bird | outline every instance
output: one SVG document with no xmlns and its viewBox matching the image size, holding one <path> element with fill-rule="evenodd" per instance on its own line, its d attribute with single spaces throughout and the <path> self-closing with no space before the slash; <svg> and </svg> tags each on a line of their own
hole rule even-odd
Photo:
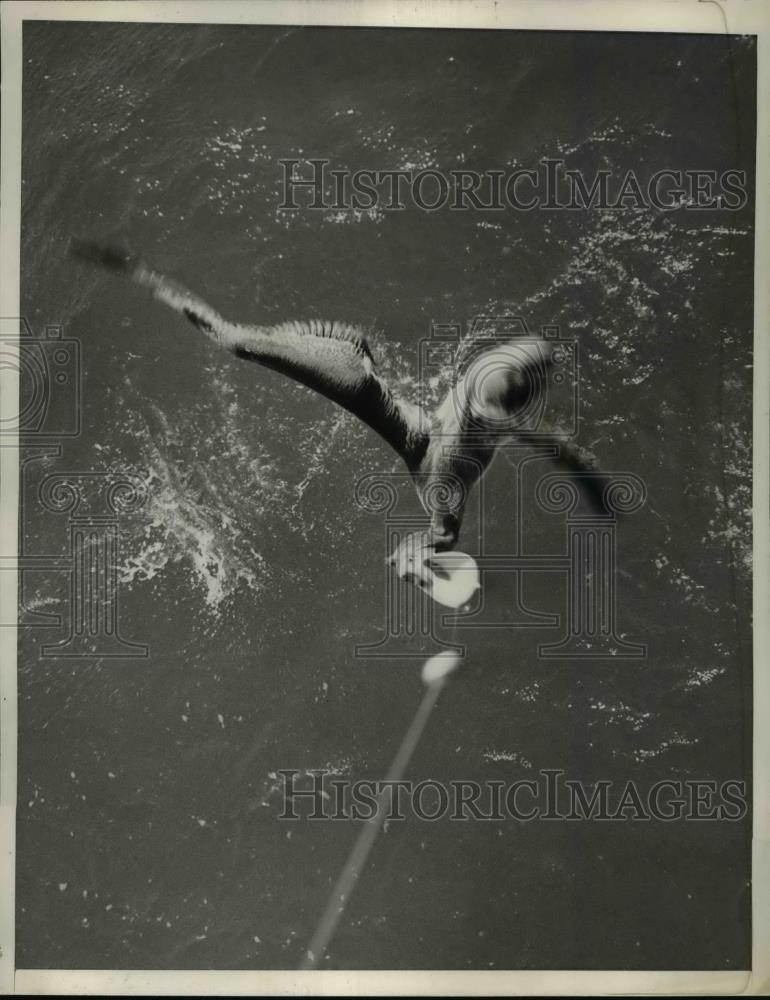
<svg viewBox="0 0 770 1000">
<path fill-rule="evenodd" d="M 405 534 L 387 560 L 400 578 L 430 592 L 438 578 L 446 576 L 440 555 L 456 549 L 469 492 L 487 470 L 499 446 L 512 438 L 525 444 L 557 444 L 553 458 L 574 475 L 593 506 L 599 505 L 600 485 L 594 474 L 598 466 L 592 453 L 577 446 L 566 434 L 531 429 L 520 422 L 520 415 L 543 388 L 544 373 L 553 362 L 553 342 L 539 338 L 481 345 L 433 413 L 395 394 L 379 373 L 363 329 L 350 323 L 324 320 L 290 320 L 271 325 L 232 323 L 192 291 L 158 271 L 128 249 L 96 241 L 75 239 L 70 242 L 70 256 L 123 276 L 149 291 L 152 297 L 184 317 L 214 343 L 242 360 L 254 362 L 290 377 L 355 415 L 383 438 L 404 462 L 429 521 L 426 529 Z"/>
</svg>

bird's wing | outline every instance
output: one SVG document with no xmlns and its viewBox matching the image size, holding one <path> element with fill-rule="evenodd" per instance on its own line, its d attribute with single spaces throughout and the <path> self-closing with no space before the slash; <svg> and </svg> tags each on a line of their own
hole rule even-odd
<svg viewBox="0 0 770 1000">
<path fill-rule="evenodd" d="M 427 443 L 426 426 L 420 408 L 394 396 L 375 370 L 373 358 L 363 333 L 352 325 L 330 321 L 291 321 L 272 326 L 252 326 L 231 323 L 190 291 L 155 271 L 139 259 L 121 249 L 83 241 L 73 241 L 71 251 L 74 256 L 93 262 L 130 277 L 134 282 L 149 289 L 154 297 L 187 318 L 211 339 L 241 358 L 254 361 L 291 377 L 350 411 L 380 434 L 412 468 L 417 463 Z"/>
</svg>

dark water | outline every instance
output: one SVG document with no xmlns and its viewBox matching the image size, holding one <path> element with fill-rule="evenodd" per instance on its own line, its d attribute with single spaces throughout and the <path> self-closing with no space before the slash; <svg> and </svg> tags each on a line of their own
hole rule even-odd
<svg viewBox="0 0 770 1000">
<path fill-rule="evenodd" d="M 672 211 L 451 213 L 278 212 L 281 157 L 328 157 L 337 168 L 507 169 L 553 155 L 582 170 L 745 169 L 753 185 L 754 49 L 750 40 L 707 37 L 51 24 L 24 27 L 23 304 L 34 330 L 56 323 L 82 344 L 83 428 L 60 454 L 27 465 L 24 538 L 28 553 L 64 552 L 67 518 L 42 513 L 35 492 L 44 471 L 138 471 L 148 487 L 146 506 L 121 520 L 121 633 L 151 649 L 147 660 L 41 660 L 39 647 L 62 637 L 56 629 L 28 629 L 22 636 L 20 683 L 17 960 L 19 967 L 136 968 L 292 968 L 297 964 L 357 830 L 352 824 L 278 822 L 277 769 L 327 767 L 350 779 L 382 777 L 421 694 L 417 663 L 356 660 L 353 647 L 381 635 L 383 524 L 353 504 L 354 482 L 365 473 L 398 468 L 386 445 L 352 418 L 280 377 L 220 354 L 180 320 L 116 282 L 66 260 L 71 235 L 110 237 L 132 245 L 236 319 L 326 316 L 366 325 L 382 370 L 404 391 L 414 390 L 418 347 L 433 322 L 468 324 L 477 314 L 522 313 L 533 330 L 553 321 L 579 340 L 582 364 L 582 435 L 607 469 L 632 471 L 648 485 L 648 504 L 619 526 L 619 597 L 624 635 L 649 646 L 646 660 L 538 660 L 536 644 L 558 636 L 505 629 L 473 633 L 464 670 L 446 690 L 409 774 L 414 777 L 517 780 L 551 767 L 583 780 L 746 779 L 751 767 L 751 391 L 753 211 Z M 749 964 L 749 823 L 418 823 L 413 818 L 382 835 L 325 964 L 332 968 L 745 968 Z M 511 537 L 511 467 L 499 460 L 487 477 L 487 549 L 505 552 Z M 25 580 L 25 605 L 38 612 L 66 611 L 67 575 L 37 573 Z M 564 544 L 561 520 L 540 518 L 527 529 L 531 551 L 558 552 Z M 528 604 L 557 612 L 562 596 L 540 579 L 528 583 Z M 512 599 L 501 576 L 486 590 L 492 611 L 504 617 Z"/>
</svg>

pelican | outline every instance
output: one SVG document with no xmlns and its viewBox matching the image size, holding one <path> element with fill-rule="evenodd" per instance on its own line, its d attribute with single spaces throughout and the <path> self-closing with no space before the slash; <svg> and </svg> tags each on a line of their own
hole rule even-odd
<svg viewBox="0 0 770 1000">
<path fill-rule="evenodd" d="M 395 395 L 376 371 L 373 355 L 361 329 L 343 322 L 314 320 L 284 322 L 271 326 L 232 323 L 192 292 L 158 272 L 124 248 L 89 241 L 72 240 L 71 255 L 123 275 L 150 291 L 152 297 L 185 317 L 209 339 L 237 357 L 281 372 L 347 409 L 382 436 L 405 463 L 430 522 L 428 529 L 406 535 L 388 560 L 400 577 L 434 594 L 451 573 L 451 561 L 442 563 L 442 555 L 456 548 L 468 494 L 487 469 L 500 442 L 514 438 L 527 444 L 558 443 L 556 459 L 578 477 L 590 495 L 596 490 L 591 476 L 596 460 L 562 435 L 535 433 L 517 425 L 517 415 L 543 377 L 543 368 L 552 362 L 552 344 L 546 340 L 515 341 L 488 347 L 475 357 L 433 413 Z"/>
</svg>

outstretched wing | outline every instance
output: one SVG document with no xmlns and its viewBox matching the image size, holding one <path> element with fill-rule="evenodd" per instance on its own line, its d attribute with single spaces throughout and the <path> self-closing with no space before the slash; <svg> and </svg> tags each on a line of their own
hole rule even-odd
<svg viewBox="0 0 770 1000">
<path fill-rule="evenodd" d="M 149 289 L 154 297 L 187 318 L 211 339 L 241 358 L 254 361 L 291 377 L 353 413 L 380 434 L 412 468 L 417 463 L 427 444 L 425 424 L 420 408 L 397 398 L 375 371 L 374 361 L 364 335 L 357 328 L 344 323 L 314 320 L 285 322 L 274 326 L 232 324 L 190 291 L 167 278 L 124 250 L 89 242 L 73 241 L 71 251 L 74 256 L 99 264 L 129 277 L 136 283 Z"/>
</svg>

